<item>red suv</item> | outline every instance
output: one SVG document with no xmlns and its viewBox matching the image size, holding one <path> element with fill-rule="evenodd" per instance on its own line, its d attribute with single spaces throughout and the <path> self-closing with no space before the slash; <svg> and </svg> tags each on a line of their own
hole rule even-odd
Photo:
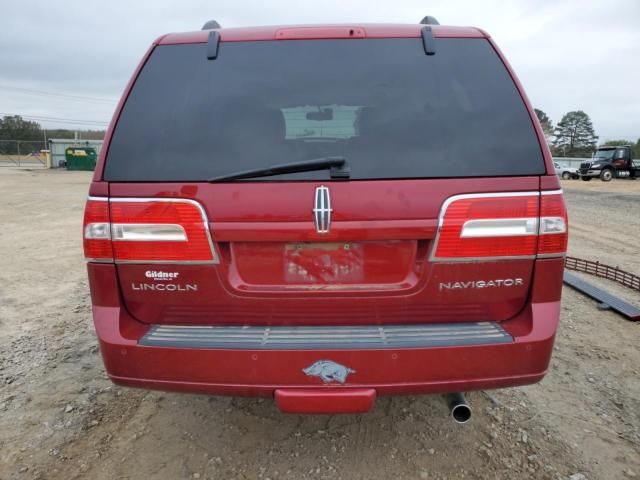
<svg viewBox="0 0 640 480">
<path fill-rule="evenodd" d="M 274 397 L 281 411 L 309 413 L 360 412 L 370 409 L 377 395 L 459 392 L 527 384 L 539 381 L 547 371 L 559 317 L 563 267 L 567 238 L 567 217 L 563 198 L 541 127 L 517 79 L 491 38 L 479 28 L 441 26 L 428 17 L 421 25 L 378 24 L 218 28 L 162 36 L 154 42 L 130 80 L 108 130 L 87 200 L 83 231 L 95 325 L 108 375 L 117 385 L 212 394 Z M 465 421 L 469 413 L 460 394 L 449 396 L 454 405 L 465 407 L 456 418 Z"/>
</svg>

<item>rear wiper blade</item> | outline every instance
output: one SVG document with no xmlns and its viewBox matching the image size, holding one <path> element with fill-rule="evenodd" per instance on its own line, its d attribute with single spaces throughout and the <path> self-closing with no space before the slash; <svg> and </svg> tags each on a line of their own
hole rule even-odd
<svg viewBox="0 0 640 480">
<path fill-rule="evenodd" d="M 350 170 L 344 157 L 322 157 L 303 161 L 274 165 L 262 168 L 258 168 L 229 174 L 213 177 L 207 180 L 211 183 L 232 180 L 245 179 L 278 175 L 282 174 L 315 171 L 329 169 L 331 178 L 340 179 L 348 179 L 350 176 Z"/>
</svg>

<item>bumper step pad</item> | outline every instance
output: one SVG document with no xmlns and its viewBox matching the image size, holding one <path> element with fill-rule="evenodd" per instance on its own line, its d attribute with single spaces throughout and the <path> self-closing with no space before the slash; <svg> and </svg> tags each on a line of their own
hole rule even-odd
<svg viewBox="0 0 640 480">
<path fill-rule="evenodd" d="M 154 325 L 139 341 L 140 345 L 153 347 L 252 350 L 306 350 L 311 349 L 332 350 L 416 348 L 505 343 L 510 343 L 514 339 L 496 322 L 467 322 L 448 324 L 366 326 L 302 326 L 298 327 L 282 326 L 269 327 L 263 326 L 182 326 Z"/>
</svg>

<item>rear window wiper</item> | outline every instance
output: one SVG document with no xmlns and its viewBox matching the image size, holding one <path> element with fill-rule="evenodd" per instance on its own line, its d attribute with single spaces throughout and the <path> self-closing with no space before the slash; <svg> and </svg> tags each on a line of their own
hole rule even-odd
<svg viewBox="0 0 640 480">
<path fill-rule="evenodd" d="M 348 179 L 350 176 L 350 169 L 344 157 L 323 157 L 302 161 L 275 165 L 227 174 L 210 178 L 208 182 L 212 183 L 226 181 L 279 175 L 282 174 L 304 172 L 330 169 L 330 177 L 333 179 Z"/>
</svg>

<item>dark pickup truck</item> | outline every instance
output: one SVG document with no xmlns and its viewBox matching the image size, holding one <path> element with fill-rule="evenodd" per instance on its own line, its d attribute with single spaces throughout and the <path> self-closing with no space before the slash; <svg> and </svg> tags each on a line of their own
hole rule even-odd
<svg viewBox="0 0 640 480">
<path fill-rule="evenodd" d="M 590 161 L 584 162 L 580 165 L 579 173 L 582 180 L 589 181 L 594 177 L 598 177 L 603 181 L 609 182 L 614 178 L 629 178 L 634 179 L 640 176 L 640 161 L 634 160 L 631 146 L 626 145 L 622 146 L 603 146 L 598 148 Z"/>
</svg>

